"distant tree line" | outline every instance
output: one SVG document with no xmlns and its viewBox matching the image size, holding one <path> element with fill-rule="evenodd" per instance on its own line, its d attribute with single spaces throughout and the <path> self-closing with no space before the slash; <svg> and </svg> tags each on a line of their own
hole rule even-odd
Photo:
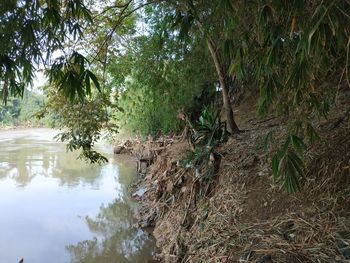
<svg viewBox="0 0 350 263">
<path fill-rule="evenodd" d="M 7 103 L 1 103 L 0 108 L 0 124 L 8 126 L 24 126 L 47 127 L 51 127 L 54 123 L 54 117 L 48 115 L 41 119 L 36 115 L 41 111 L 45 101 L 45 96 L 41 94 L 36 93 L 26 90 L 22 98 L 14 97 L 8 98 Z"/>
</svg>

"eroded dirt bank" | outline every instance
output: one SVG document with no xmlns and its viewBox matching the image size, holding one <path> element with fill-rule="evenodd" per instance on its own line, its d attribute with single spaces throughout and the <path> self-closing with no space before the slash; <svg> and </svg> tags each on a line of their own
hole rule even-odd
<svg viewBox="0 0 350 263">
<path fill-rule="evenodd" d="M 275 139 L 277 146 L 285 130 L 282 120 L 271 118 L 260 120 L 256 119 L 253 113 L 241 108 L 241 113 L 245 113 L 240 122 L 245 132 L 237 136 L 230 137 L 228 141 L 218 147 L 217 151 L 221 157 L 220 166 L 214 177 L 209 179 L 198 175 L 193 171 L 182 166 L 181 161 L 186 157 L 189 146 L 187 141 L 175 140 L 161 151 L 138 183 L 138 188 L 142 190 L 139 198 L 142 205 L 140 212 L 140 226 L 154 226 L 154 233 L 160 253 L 157 258 L 162 262 L 257 262 L 261 263 L 274 262 L 350 262 L 350 127 L 348 121 L 340 121 L 349 107 L 350 101 L 340 99 L 337 106 L 327 120 L 321 120 L 317 126 L 323 139 L 307 150 L 306 165 L 307 176 L 300 193 L 288 195 L 279 183 L 272 183 L 269 154 L 262 149 L 262 142 L 267 133 L 273 129 L 277 131 Z"/>
</svg>

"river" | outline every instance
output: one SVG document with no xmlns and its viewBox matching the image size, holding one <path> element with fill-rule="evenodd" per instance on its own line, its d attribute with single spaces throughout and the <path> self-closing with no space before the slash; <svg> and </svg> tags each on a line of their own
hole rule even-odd
<svg viewBox="0 0 350 263">
<path fill-rule="evenodd" d="M 127 262 L 144 263 L 151 259 L 153 253 L 154 245 L 146 233 L 136 227 L 134 216 L 137 206 L 128 193 L 128 187 L 135 175 L 135 164 L 130 160 L 119 159 L 110 154 L 111 150 L 101 146 L 100 150 L 106 153 L 109 163 L 101 166 L 88 164 L 83 161 L 76 159 L 77 153 L 66 152 L 65 144 L 53 140 L 54 131 L 46 129 L 27 129 L 23 130 L 0 131 L 0 262 L 17 263 L 23 258 L 25 263 L 66 263 L 74 262 L 95 263 L 122 263 Z"/>
</svg>

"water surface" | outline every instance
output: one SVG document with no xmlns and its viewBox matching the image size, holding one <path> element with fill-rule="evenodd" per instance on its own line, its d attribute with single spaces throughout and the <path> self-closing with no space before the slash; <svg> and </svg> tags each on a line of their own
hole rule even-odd
<svg viewBox="0 0 350 263">
<path fill-rule="evenodd" d="M 67 153 L 65 144 L 56 142 L 52 138 L 55 133 L 51 130 L 41 129 L 15 131 L 0 131 L 0 262 L 18 262 L 22 257 L 25 263 L 29 262 L 38 263 L 90 262 L 99 263 L 121 263 L 128 262 L 143 263 L 151 259 L 153 244 L 149 239 L 147 234 L 135 227 L 134 211 L 137 207 L 134 201 L 129 197 L 127 189 L 134 176 L 135 170 L 134 164 L 129 160 L 118 159 L 106 152 L 110 163 L 101 166 L 88 164 L 82 161 L 76 160 L 77 153 Z M 100 149 L 106 151 L 110 149 Z"/>
</svg>

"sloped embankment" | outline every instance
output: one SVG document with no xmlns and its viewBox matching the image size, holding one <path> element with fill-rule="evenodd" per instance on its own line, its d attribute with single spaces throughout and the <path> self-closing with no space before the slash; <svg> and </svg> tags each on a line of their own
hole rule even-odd
<svg viewBox="0 0 350 263">
<path fill-rule="evenodd" d="M 140 212 L 140 221 L 143 226 L 154 225 L 154 233 L 160 252 L 159 256 L 162 262 L 344 262 L 349 262 L 350 257 L 350 126 L 345 123 L 337 124 L 350 103 L 342 102 L 328 120 L 319 123 L 318 127 L 323 139 L 307 151 L 307 177 L 301 192 L 290 196 L 278 184 L 274 184 L 271 180 L 268 155 L 261 147 L 264 136 L 272 129 L 277 129 L 280 136 L 285 130 L 280 120 L 274 118 L 259 120 L 252 118 L 244 123 L 245 132 L 240 135 L 230 138 L 228 142 L 216 149 L 222 155 L 220 167 L 214 178 L 207 179 L 181 167 L 180 162 L 186 155 L 188 148 L 187 142 L 179 141 L 164 150 L 150 167 L 145 177 L 138 184 L 148 190 L 141 198 L 142 208 Z"/>
</svg>

